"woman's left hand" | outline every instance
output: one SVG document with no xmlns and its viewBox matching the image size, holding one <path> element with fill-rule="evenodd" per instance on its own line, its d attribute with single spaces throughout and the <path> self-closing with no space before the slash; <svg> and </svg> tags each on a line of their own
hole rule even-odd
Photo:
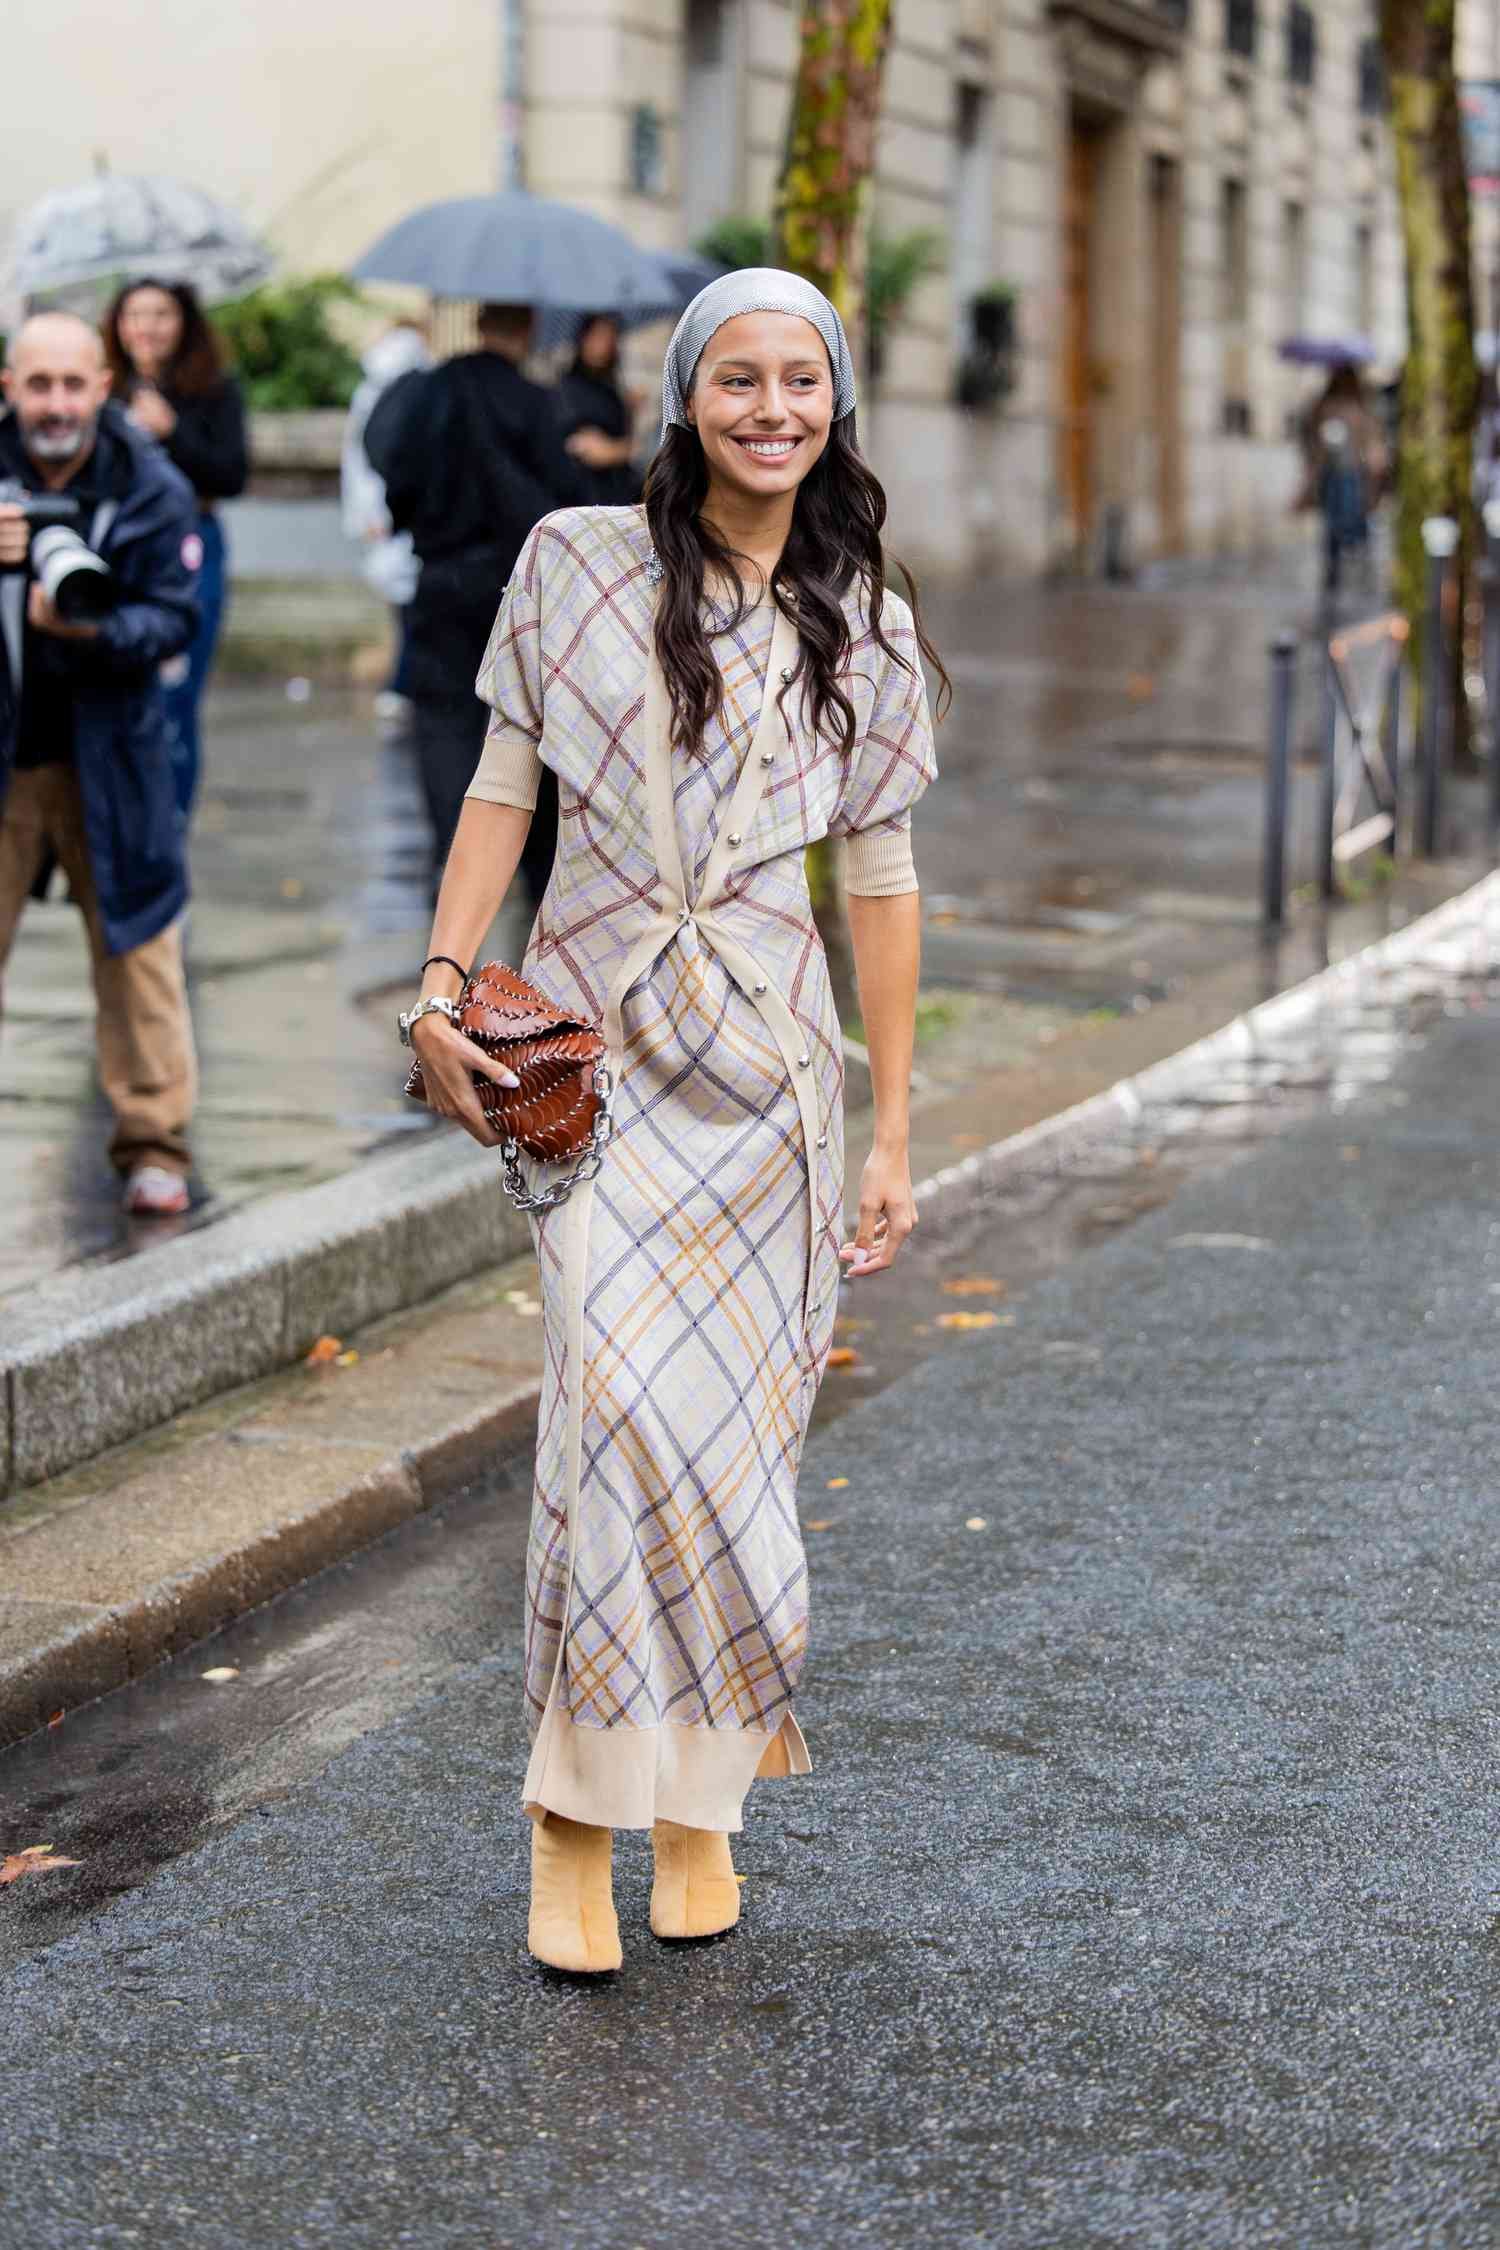
<svg viewBox="0 0 1500 2250">
<path fill-rule="evenodd" d="M 917 1222 L 907 1149 L 883 1152 L 878 1146 L 867 1159 L 861 1178 L 858 1230 L 854 1242 L 845 1245 L 839 1253 L 852 1279 L 887 1270 Z"/>
<path fill-rule="evenodd" d="M 153 388 L 141 388 L 131 401 L 128 411 L 131 419 L 147 433 L 160 440 L 170 436 L 176 425 L 177 415 L 164 396 Z"/>
</svg>

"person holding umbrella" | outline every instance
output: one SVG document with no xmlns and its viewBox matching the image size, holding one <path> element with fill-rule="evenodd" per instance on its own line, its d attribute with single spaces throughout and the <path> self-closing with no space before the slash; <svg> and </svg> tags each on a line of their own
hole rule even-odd
<svg viewBox="0 0 1500 2250">
<path fill-rule="evenodd" d="M 201 766 L 199 711 L 222 625 L 226 595 L 226 549 L 216 506 L 243 491 L 249 473 L 244 402 L 237 383 L 225 370 L 221 349 L 191 284 L 142 277 L 127 284 L 113 300 L 102 326 L 113 396 L 140 430 L 157 441 L 191 484 L 197 499 L 199 624 L 190 648 L 164 681 L 164 702 L 172 733 L 172 755 L 177 804 L 185 824 L 191 817 Z"/>
<path fill-rule="evenodd" d="M 535 319 L 530 307 L 486 302 L 479 313 L 477 350 L 396 380 L 375 404 L 364 430 L 365 453 L 383 484 L 392 526 L 410 534 L 421 571 L 408 613 L 406 684 L 413 708 L 413 735 L 433 836 L 434 888 L 444 863 L 483 741 L 486 714 L 471 692 L 498 601 L 532 526 L 553 509 L 590 498 L 589 470 L 567 451 L 559 435 L 550 395 L 523 374 Z M 535 901 L 545 886 L 555 839 L 555 815 L 534 822 L 523 868 Z"/>
</svg>

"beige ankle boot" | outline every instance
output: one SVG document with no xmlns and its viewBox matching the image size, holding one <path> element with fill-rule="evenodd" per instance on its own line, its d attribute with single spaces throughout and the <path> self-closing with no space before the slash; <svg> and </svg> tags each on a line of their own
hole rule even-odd
<svg viewBox="0 0 1500 2250">
<path fill-rule="evenodd" d="M 655 1873 L 650 1910 L 650 1928 L 661 1939 L 705 1938 L 731 1928 L 740 1917 L 740 1888 L 734 1872 L 728 1836 L 721 1832 L 697 1829 L 658 1819 L 653 1830 Z"/>
<path fill-rule="evenodd" d="M 623 1958 L 611 1888 L 612 1830 L 575 1822 L 550 1812 L 533 1822 L 531 1896 L 527 1946 L 534 1957 L 554 1968 L 576 1974 L 603 1974 L 620 1970 Z"/>
</svg>

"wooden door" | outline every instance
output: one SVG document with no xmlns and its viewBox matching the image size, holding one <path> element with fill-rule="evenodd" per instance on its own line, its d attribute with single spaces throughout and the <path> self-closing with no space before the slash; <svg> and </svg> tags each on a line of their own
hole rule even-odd
<svg viewBox="0 0 1500 2250">
<path fill-rule="evenodd" d="M 1062 252 L 1061 374 L 1059 484 L 1074 547 L 1080 555 L 1085 551 L 1092 526 L 1094 503 L 1092 403 L 1092 316 L 1091 287 L 1098 147 L 1098 136 L 1076 120 L 1070 128 L 1064 182 Z"/>
</svg>

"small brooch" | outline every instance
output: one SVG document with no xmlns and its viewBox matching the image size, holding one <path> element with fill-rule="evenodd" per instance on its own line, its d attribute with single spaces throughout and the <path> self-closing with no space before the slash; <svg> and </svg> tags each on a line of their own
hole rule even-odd
<svg viewBox="0 0 1500 2250">
<path fill-rule="evenodd" d="M 664 580 L 666 573 L 663 565 L 653 547 L 646 564 L 645 573 L 646 583 L 653 588 L 659 586 Z"/>
</svg>

